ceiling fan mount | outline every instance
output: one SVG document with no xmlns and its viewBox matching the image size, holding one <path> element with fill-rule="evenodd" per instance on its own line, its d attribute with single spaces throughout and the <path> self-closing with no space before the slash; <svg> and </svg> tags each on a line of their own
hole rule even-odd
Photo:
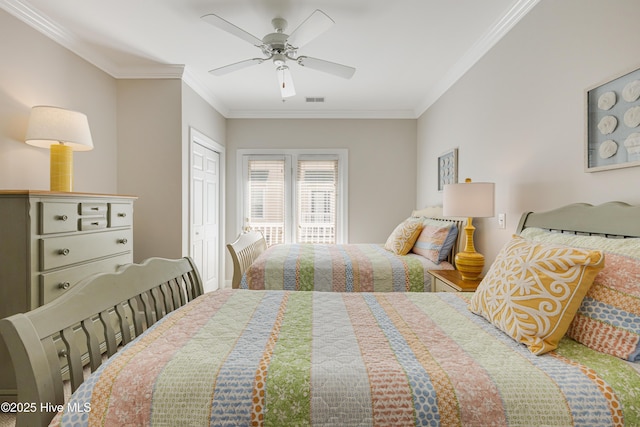
<svg viewBox="0 0 640 427">
<path fill-rule="evenodd" d="M 312 40 L 332 26 L 334 22 L 330 17 L 320 10 L 316 10 L 290 34 L 285 33 L 288 23 L 284 18 L 279 17 L 273 18 L 271 22 L 275 31 L 266 35 L 262 39 L 258 38 L 214 14 L 203 15 L 202 19 L 214 26 L 246 41 L 261 49 L 264 57 L 248 59 L 210 70 L 213 75 L 219 76 L 270 60 L 274 63 L 283 98 L 295 95 L 292 77 L 289 68 L 286 64 L 288 60 L 295 62 L 299 65 L 348 79 L 352 77 L 355 72 L 355 68 L 320 59 L 297 55 L 297 50 Z"/>
<path fill-rule="evenodd" d="M 286 29 L 288 25 L 288 23 L 285 18 L 275 17 L 277 18 L 273 18 L 271 22 L 273 26 L 277 33 L 283 33 Z"/>
</svg>

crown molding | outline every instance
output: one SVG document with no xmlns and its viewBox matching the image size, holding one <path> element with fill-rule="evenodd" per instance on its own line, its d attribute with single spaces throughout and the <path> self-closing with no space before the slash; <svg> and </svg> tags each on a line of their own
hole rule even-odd
<svg viewBox="0 0 640 427">
<path fill-rule="evenodd" d="M 420 105 L 415 111 L 415 117 L 419 117 L 445 93 L 470 69 L 532 9 L 541 0 L 517 0 L 507 13 L 492 26 L 487 33 L 474 44 L 465 54 L 447 73 L 443 79 L 430 89 Z"/>
<path fill-rule="evenodd" d="M 417 119 L 412 110 L 324 110 L 320 111 L 304 110 L 284 110 L 280 111 L 260 110 L 230 110 L 225 117 L 232 119 Z"/>
<path fill-rule="evenodd" d="M 201 80 L 194 76 L 187 66 L 182 77 L 183 81 L 208 103 L 211 106 L 223 116 L 223 117 L 228 118 L 229 110 L 215 95 L 207 86 L 203 84 Z"/>
<path fill-rule="evenodd" d="M 115 67 L 108 72 L 113 77 L 119 79 L 182 79 L 185 74 L 185 65 L 181 64 L 152 64 L 133 67 L 129 67 L 121 68 Z"/>
<path fill-rule="evenodd" d="M 50 19 L 41 12 L 32 6 L 19 0 L 0 0 L 0 7 L 17 18 L 29 25 L 49 38 L 82 58 L 113 77 L 119 79 L 149 78 L 153 79 L 168 78 L 182 78 L 184 70 L 184 65 L 174 64 L 153 64 L 128 67 L 120 67 L 102 55 L 98 54 L 73 34 Z"/>
<path fill-rule="evenodd" d="M 48 18 L 35 8 L 19 0 L 0 0 L 0 6 L 6 11 L 72 52 L 114 77 L 114 65 L 109 61 L 100 55 L 94 53 L 72 33 L 67 30 Z"/>
</svg>

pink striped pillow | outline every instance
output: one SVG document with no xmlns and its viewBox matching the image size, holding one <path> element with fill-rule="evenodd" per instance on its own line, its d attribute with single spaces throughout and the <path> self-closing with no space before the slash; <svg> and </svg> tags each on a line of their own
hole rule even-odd
<svg viewBox="0 0 640 427">
<path fill-rule="evenodd" d="M 426 258 L 437 264 L 446 259 L 450 252 L 452 247 L 456 240 L 458 230 L 454 223 L 448 223 L 441 221 L 427 219 L 423 220 L 424 226 L 412 249 L 413 252 Z"/>
<path fill-rule="evenodd" d="M 596 236 L 581 236 L 549 232 L 536 228 L 524 229 L 521 235 L 529 240 L 550 242 L 584 248 L 601 248 L 605 253 L 605 266 L 596 276 L 567 332 L 567 336 L 597 351 L 615 356 L 627 360 L 640 362 L 640 239 L 613 239 Z"/>
</svg>

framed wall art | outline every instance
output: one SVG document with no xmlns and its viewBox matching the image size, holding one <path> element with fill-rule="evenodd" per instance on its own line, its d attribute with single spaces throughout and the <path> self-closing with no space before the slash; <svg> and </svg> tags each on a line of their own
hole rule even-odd
<svg viewBox="0 0 640 427">
<path fill-rule="evenodd" d="M 457 164 L 458 149 L 455 148 L 444 153 L 438 157 L 438 191 L 442 191 L 445 184 L 458 183 Z"/>
<path fill-rule="evenodd" d="M 636 68 L 585 90 L 585 172 L 593 172 L 635 166 L 640 166 L 640 68 Z"/>
</svg>

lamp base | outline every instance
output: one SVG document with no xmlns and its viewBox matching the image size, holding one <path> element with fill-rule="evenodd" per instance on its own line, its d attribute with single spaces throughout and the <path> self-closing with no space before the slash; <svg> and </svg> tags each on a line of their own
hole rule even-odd
<svg viewBox="0 0 640 427">
<path fill-rule="evenodd" d="M 455 257 L 455 265 L 464 280 L 474 280 L 478 279 L 484 268 L 484 256 L 475 250 L 473 237 L 475 229 L 472 223 L 472 218 L 468 217 L 467 224 L 464 229 L 466 237 L 465 249 L 462 252 L 458 252 Z"/>
<path fill-rule="evenodd" d="M 456 254 L 455 259 L 455 264 L 456 268 L 460 273 L 464 281 L 465 280 L 477 280 L 480 276 L 484 268 L 485 261 L 483 255 L 477 252 L 470 252 L 464 251 Z"/>
<path fill-rule="evenodd" d="M 73 187 L 73 150 L 70 146 L 62 144 L 54 144 L 50 146 L 50 191 L 67 192 L 71 192 Z"/>
</svg>

